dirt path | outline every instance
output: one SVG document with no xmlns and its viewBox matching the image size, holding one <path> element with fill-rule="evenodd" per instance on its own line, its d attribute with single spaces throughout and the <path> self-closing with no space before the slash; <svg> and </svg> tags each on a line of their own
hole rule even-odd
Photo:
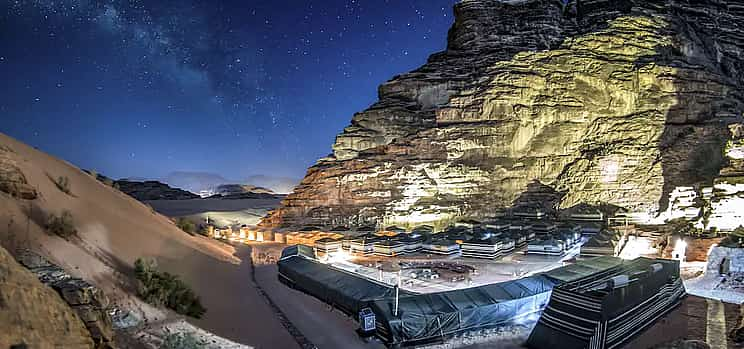
<svg viewBox="0 0 744 349">
<path fill-rule="evenodd" d="M 357 348 L 370 349 L 381 349 L 386 347 L 380 343 L 366 343 L 358 337 L 355 331 L 358 326 L 356 322 L 342 313 L 333 309 L 319 300 L 281 284 L 277 278 L 277 268 L 275 264 L 256 265 L 256 280 L 282 311 L 286 314 L 288 318 L 308 339 L 320 349 L 353 349 Z"/>
<path fill-rule="evenodd" d="M 670 342 L 677 339 L 699 340 L 708 342 L 712 348 L 736 348 L 735 344 L 728 338 L 726 329 L 737 328 L 739 313 L 739 305 L 688 295 L 680 306 L 661 318 L 653 325 L 625 346 L 626 349 L 649 348 L 659 344 Z"/>
<path fill-rule="evenodd" d="M 250 260 L 251 251 L 249 247 L 236 247 L 236 256 L 244 262 L 238 265 L 227 263 L 216 263 L 214 259 L 192 256 L 188 258 L 167 260 L 159 257 L 158 262 L 164 266 L 191 271 L 183 278 L 192 285 L 207 309 L 207 315 L 201 320 L 188 320 L 193 324 L 222 337 L 260 349 L 298 349 L 299 345 L 285 328 L 251 281 L 252 270 Z"/>
<path fill-rule="evenodd" d="M 707 320 L 708 318 L 706 329 L 706 341 L 711 347 L 711 349 L 723 349 L 727 348 L 727 337 L 725 313 L 724 305 L 720 300 L 706 299 L 707 305 Z"/>
</svg>

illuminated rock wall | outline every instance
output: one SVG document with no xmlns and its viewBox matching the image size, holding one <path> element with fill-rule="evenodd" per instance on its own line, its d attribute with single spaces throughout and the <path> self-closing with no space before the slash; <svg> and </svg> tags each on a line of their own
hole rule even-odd
<svg viewBox="0 0 744 349">
<path fill-rule="evenodd" d="M 312 166 L 300 186 L 262 223 L 267 226 L 393 224 L 409 226 L 425 223 L 441 226 L 461 216 L 481 218 L 494 216 L 515 205 L 540 205 L 548 211 L 580 204 L 610 203 L 653 216 L 670 209 L 669 194 L 691 187 L 695 193 L 703 186 L 711 186 L 725 167 L 744 168 L 724 155 L 733 138 L 729 125 L 742 122 L 742 66 L 740 42 L 744 42 L 744 31 L 737 26 L 744 18 L 744 7 L 722 1 L 697 1 L 693 5 L 680 1 L 585 1 L 535 0 L 509 4 L 493 0 L 465 0 L 455 6 L 456 19 L 448 37 L 448 50 L 432 55 L 426 65 L 383 84 L 379 90 L 380 100 L 367 110 L 355 115 L 347 128 L 336 138 L 333 155 Z"/>
</svg>

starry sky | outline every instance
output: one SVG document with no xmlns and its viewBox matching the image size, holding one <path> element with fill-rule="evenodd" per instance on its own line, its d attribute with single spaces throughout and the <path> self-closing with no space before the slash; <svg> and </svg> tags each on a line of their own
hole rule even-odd
<svg viewBox="0 0 744 349">
<path fill-rule="evenodd" d="M 429 54 L 445 49 L 447 31 L 453 22 L 452 7 L 458 0 L 228 0 L 224 1 L 58 0 L 0 0 L 0 92 L 0 131 L 72 163 L 115 178 L 130 177 L 158 178 L 176 170 L 219 173 L 228 178 L 242 178 L 254 174 L 302 178 L 307 167 L 330 152 L 335 135 L 348 125 L 353 113 L 363 110 L 377 99 L 377 86 L 392 77 L 424 64 Z"/>
</svg>

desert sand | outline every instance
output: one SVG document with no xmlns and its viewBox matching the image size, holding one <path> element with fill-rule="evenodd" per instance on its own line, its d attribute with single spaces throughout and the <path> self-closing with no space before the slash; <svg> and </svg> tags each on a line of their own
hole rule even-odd
<svg viewBox="0 0 744 349">
<path fill-rule="evenodd" d="M 130 197 L 98 181 L 74 166 L 19 142 L 0 133 L 0 144 L 11 149 L 10 157 L 22 171 L 28 181 L 41 195 L 35 200 L 27 201 L 15 199 L 4 193 L 0 194 L 0 239 L 8 248 L 28 247 L 46 256 L 75 275 L 91 282 L 104 290 L 114 302 L 133 310 L 139 309 L 149 323 L 162 322 L 157 313 L 149 312 L 133 294 L 132 265 L 137 258 L 144 257 L 154 258 L 164 270 L 180 276 L 190 283 L 208 310 L 204 319 L 190 321 L 220 336 L 258 348 L 295 348 L 297 344 L 278 320 L 271 309 L 250 284 L 250 262 L 232 247 L 203 237 L 187 235 L 176 227 L 169 219 Z M 43 226 L 49 213 L 59 214 L 63 210 L 69 210 L 73 215 L 79 238 L 70 242 L 45 232 Z M 71 195 L 60 191 L 51 179 L 61 176 L 69 178 Z M 166 310 L 165 315 L 177 322 L 179 317 Z"/>
</svg>

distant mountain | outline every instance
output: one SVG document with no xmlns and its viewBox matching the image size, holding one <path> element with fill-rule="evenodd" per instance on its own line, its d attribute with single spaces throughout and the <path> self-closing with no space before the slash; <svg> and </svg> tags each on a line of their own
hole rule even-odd
<svg viewBox="0 0 744 349">
<path fill-rule="evenodd" d="M 161 182 L 152 180 L 131 178 L 116 180 L 101 174 L 96 174 L 96 178 L 105 184 L 116 188 L 128 195 L 140 201 L 165 200 L 184 200 L 201 198 L 200 196 L 188 191 L 173 187 Z M 90 175 L 94 173 L 88 170 L 82 170 Z"/>
<path fill-rule="evenodd" d="M 286 177 L 275 177 L 264 175 L 252 175 L 244 179 L 227 179 L 221 175 L 215 173 L 203 172 L 175 171 L 162 178 L 157 180 L 168 184 L 174 187 L 182 188 L 205 197 L 213 195 L 218 193 L 218 187 L 225 185 L 240 185 L 268 190 L 272 193 L 283 194 L 291 192 L 295 185 L 299 183 L 299 179 Z"/>
<path fill-rule="evenodd" d="M 219 194 L 223 196 L 228 195 L 220 192 L 226 189 L 218 189 L 222 186 L 241 186 L 245 188 L 232 187 L 234 191 L 236 189 L 245 192 L 259 193 L 270 194 L 287 194 L 291 192 L 300 180 L 296 178 L 284 177 L 274 177 L 266 175 L 253 175 L 249 176 L 244 179 L 228 179 L 219 174 L 207 172 L 175 171 L 162 178 L 154 178 L 132 177 L 120 179 L 120 181 L 138 182 L 155 181 L 161 182 L 170 185 L 171 187 L 183 189 L 203 197 L 209 197 Z"/>
<path fill-rule="evenodd" d="M 165 177 L 160 179 L 159 180 L 172 186 L 179 187 L 197 194 L 203 191 L 213 191 L 220 185 L 230 183 L 238 183 L 241 181 L 229 180 L 218 174 L 213 173 L 201 172 L 175 171 L 169 174 Z"/>
<path fill-rule="evenodd" d="M 115 182 L 121 191 L 131 196 L 140 201 L 151 200 L 179 200 L 198 199 L 200 196 L 188 191 L 183 190 L 178 188 L 174 188 L 166 184 L 156 181 L 145 181 L 141 182 L 137 181 L 128 181 L 120 180 Z"/>
</svg>

